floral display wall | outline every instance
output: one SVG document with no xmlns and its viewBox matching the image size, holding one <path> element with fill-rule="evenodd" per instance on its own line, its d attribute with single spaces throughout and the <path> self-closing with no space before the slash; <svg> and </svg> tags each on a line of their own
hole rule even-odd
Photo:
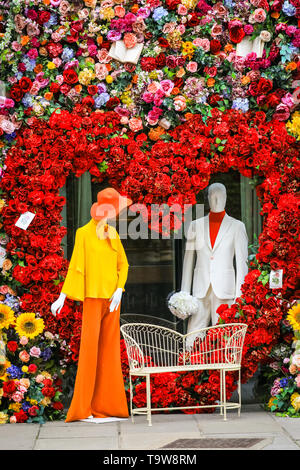
<svg viewBox="0 0 300 470">
<path fill-rule="evenodd" d="M 300 0 L 211 1 L 173 0 L 115 1 L 17 0 L 0 2 L 0 126 L 2 158 L 1 163 L 1 238 L 2 273 L 0 326 L 2 330 L 3 346 L 0 397 L 3 422 L 37 420 L 61 416 L 61 379 L 78 358 L 82 307 L 69 300 L 56 319 L 50 312 L 50 306 L 59 293 L 68 264 L 60 244 L 67 230 L 61 226 L 61 211 L 66 201 L 58 194 L 70 172 L 78 176 L 89 170 L 95 182 L 105 180 L 137 202 L 148 204 L 155 202 L 195 204 L 197 193 L 209 184 L 211 174 L 234 169 L 253 180 L 262 206 L 264 225 L 259 248 L 243 287 L 243 296 L 230 308 L 222 307 L 220 322 L 245 321 L 248 325 L 242 371 L 244 383 L 253 376 L 260 363 L 272 363 L 272 349 L 282 343 L 288 347 L 287 358 L 292 347 L 293 329 L 285 317 L 299 296 L 297 289 L 299 225 L 295 216 L 299 211 L 297 177 L 299 173 L 300 103 Z M 218 381 L 215 373 L 153 378 L 156 406 L 164 406 L 168 403 L 212 403 L 217 399 Z M 24 313 L 34 313 L 34 318 L 43 320 L 43 330 L 38 332 L 23 354 L 11 356 L 21 347 L 26 331 L 19 334 L 14 322 Z M 60 345 L 50 372 L 29 366 L 36 361 L 38 347 L 41 355 L 48 341 L 52 347 Z M 299 409 L 297 371 L 292 367 L 291 379 L 293 383 L 291 407 L 297 413 Z M 277 290 L 268 286 L 270 271 L 283 269 L 283 286 Z M 29 210 L 36 215 L 26 231 L 14 226 L 20 215 Z M 143 381 L 136 380 L 137 407 L 145 400 Z M 236 387 L 235 376 L 228 374 L 228 396 Z M 127 386 L 126 354 L 123 350 L 124 379 Z M 51 388 L 47 400 L 43 402 L 43 387 Z M 29 393 L 38 383 L 39 392 L 34 399 Z M 269 409 L 278 409 L 274 399 Z M 171 227 L 177 228 L 175 216 Z"/>
</svg>

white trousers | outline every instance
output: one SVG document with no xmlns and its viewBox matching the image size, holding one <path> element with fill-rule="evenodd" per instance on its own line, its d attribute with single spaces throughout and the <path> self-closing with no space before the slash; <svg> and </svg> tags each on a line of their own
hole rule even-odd
<svg viewBox="0 0 300 470">
<path fill-rule="evenodd" d="M 221 304 L 228 304 L 230 307 L 233 303 L 234 299 L 221 299 L 216 296 L 213 290 L 211 285 L 210 285 L 206 295 L 204 298 L 198 299 L 199 303 L 199 308 L 197 313 L 189 317 L 187 333 L 190 333 L 196 330 L 208 327 L 208 326 L 217 324 L 219 316 L 216 311 Z M 189 342 L 193 341 L 196 336 L 191 335 Z"/>
</svg>

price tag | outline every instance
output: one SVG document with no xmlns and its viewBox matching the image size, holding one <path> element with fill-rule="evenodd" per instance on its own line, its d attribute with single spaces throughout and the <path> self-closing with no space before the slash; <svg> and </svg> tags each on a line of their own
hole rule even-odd
<svg viewBox="0 0 300 470">
<path fill-rule="evenodd" d="M 269 286 L 271 289 L 282 288 L 282 283 L 283 271 L 282 269 L 274 271 L 275 270 L 271 270 L 270 275 L 269 282 Z"/>
<path fill-rule="evenodd" d="M 35 216 L 35 214 L 31 212 L 27 211 L 21 215 L 15 224 L 15 226 L 16 226 L 24 230 L 26 230 L 32 221 Z"/>
</svg>

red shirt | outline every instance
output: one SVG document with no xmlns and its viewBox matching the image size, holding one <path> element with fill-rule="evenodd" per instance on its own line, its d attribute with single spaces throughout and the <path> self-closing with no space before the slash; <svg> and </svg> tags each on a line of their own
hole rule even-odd
<svg viewBox="0 0 300 470">
<path fill-rule="evenodd" d="M 209 216 L 209 217 L 210 239 L 212 248 L 213 248 L 219 229 L 222 221 L 225 215 L 225 210 L 221 212 L 214 212 L 210 211 Z"/>
</svg>

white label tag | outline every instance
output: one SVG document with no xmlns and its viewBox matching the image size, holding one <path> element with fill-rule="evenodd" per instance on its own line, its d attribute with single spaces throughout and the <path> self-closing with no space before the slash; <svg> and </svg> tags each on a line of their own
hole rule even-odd
<svg viewBox="0 0 300 470">
<path fill-rule="evenodd" d="M 35 216 L 35 214 L 31 212 L 27 211 L 21 215 L 15 224 L 15 226 L 16 226 L 24 230 L 26 230 L 32 221 Z"/>
<path fill-rule="evenodd" d="M 6 249 L 4 247 L 0 246 L 0 268 L 2 268 L 4 260 L 6 259 Z"/>
<path fill-rule="evenodd" d="M 283 271 L 282 269 L 274 271 L 275 270 L 271 270 L 270 275 L 269 282 L 269 286 L 271 289 L 282 288 L 282 283 Z"/>
</svg>

